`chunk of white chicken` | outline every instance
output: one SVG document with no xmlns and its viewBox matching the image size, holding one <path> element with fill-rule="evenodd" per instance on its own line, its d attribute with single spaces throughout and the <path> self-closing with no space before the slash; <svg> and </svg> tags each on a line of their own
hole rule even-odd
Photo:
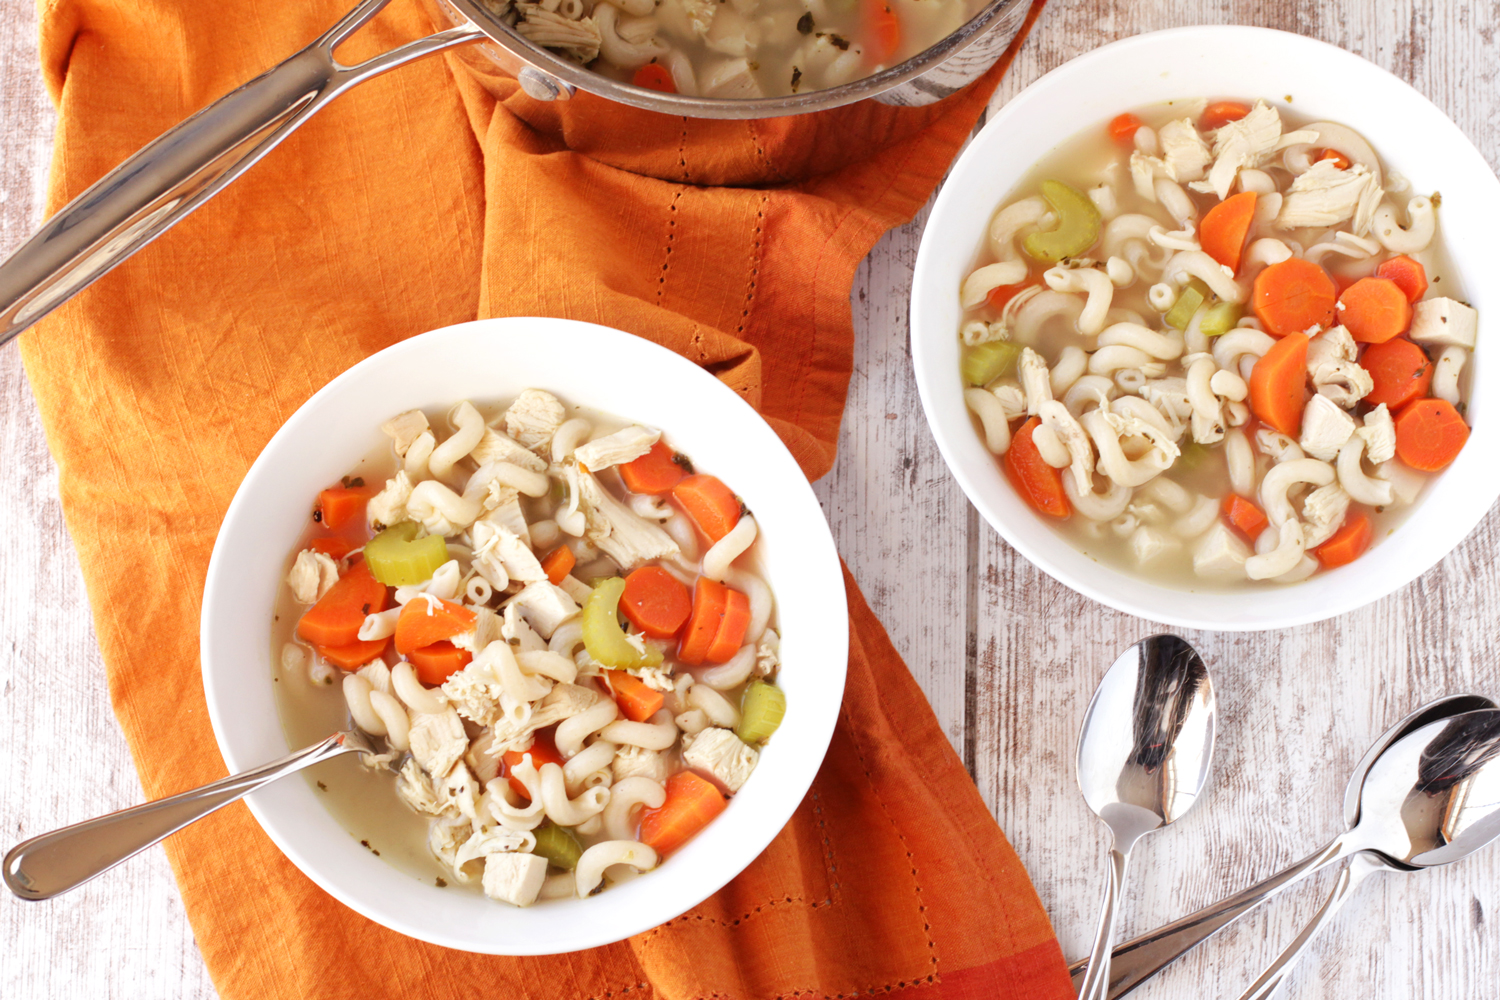
<svg viewBox="0 0 1500 1000">
<path fill-rule="evenodd" d="M 595 473 L 614 466 L 627 463 L 646 454 L 660 438 L 661 431 L 634 425 L 603 437 L 592 440 L 577 447 L 574 453 L 576 461 L 584 468 Z"/>
<path fill-rule="evenodd" d="M 1386 404 L 1382 403 L 1366 414 L 1362 426 L 1357 432 L 1366 442 L 1365 458 L 1373 465 L 1378 466 L 1391 460 L 1395 456 L 1396 438 L 1393 420 Z"/>
<path fill-rule="evenodd" d="M 507 606 L 514 605 L 532 628 L 544 639 L 550 639 L 557 627 L 580 611 L 579 605 L 563 590 L 544 579 L 530 584 L 512 598 Z"/>
<path fill-rule="evenodd" d="M 714 17 L 719 5 L 715 0 L 680 0 L 680 5 L 686 18 L 688 26 L 692 33 L 701 38 L 706 37 L 712 25 Z"/>
<path fill-rule="evenodd" d="M 600 696 L 591 689 L 568 683 L 559 683 L 534 706 L 530 717 L 524 723 L 502 718 L 494 724 L 491 731 L 490 753 L 498 757 L 510 749 L 524 749 L 530 746 L 533 734 L 541 729 L 577 715 L 597 703 Z"/>
<path fill-rule="evenodd" d="M 1213 154 L 1191 119 L 1184 119 L 1169 122 L 1161 127 L 1157 132 L 1163 160 L 1168 176 L 1180 184 L 1201 179 Z"/>
<path fill-rule="evenodd" d="M 1341 325 L 1335 325 L 1312 338 L 1309 344 L 1307 359 L 1307 372 L 1315 391 L 1345 409 L 1352 409 L 1373 387 L 1373 378 L 1358 362 L 1358 347 L 1349 331 Z"/>
<path fill-rule="evenodd" d="M 434 791 L 431 781 L 413 758 L 408 758 L 399 773 L 397 784 L 397 795 L 417 812 L 431 816 L 458 815 L 457 809 L 440 802 Z"/>
<path fill-rule="evenodd" d="M 617 783 L 627 778 L 639 776 L 648 778 L 659 783 L 665 783 L 670 771 L 665 756 L 662 752 L 631 745 L 620 745 L 611 764 L 613 780 Z"/>
<path fill-rule="evenodd" d="M 656 524 L 637 515 L 604 490 L 593 475 L 580 470 L 578 474 L 580 505 L 585 514 L 585 537 L 628 573 L 648 561 L 672 558 L 681 554 L 679 547 L 669 534 Z"/>
<path fill-rule="evenodd" d="M 550 393 L 536 389 L 527 389 L 520 394 L 504 415 L 505 431 L 511 437 L 525 447 L 535 451 L 549 445 L 553 434 L 566 418 L 566 412 L 562 403 Z"/>
<path fill-rule="evenodd" d="M 1213 165 L 1208 174 L 1208 183 L 1220 199 L 1226 198 L 1240 170 L 1247 167 L 1259 167 L 1265 163 L 1277 146 L 1282 134 L 1282 122 L 1277 112 L 1259 100 L 1244 118 L 1222 126 L 1213 133 Z"/>
<path fill-rule="evenodd" d="M 382 490 L 369 500 L 366 510 L 367 520 L 371 527 L 380 530 L 398 523 L 407 519 L 408 507 L 413 488 L 413 484 L 405 471 L 401 469 L 392 479 L 388 480 Z"/>
<path fill-rule="evenodd" d="M 512 580 L 527 584 L 547 579 L 547 574 L 527 542 L 508 528 L 483 517 L 471 527 L 471 535 L 475 545 L 473 563 L 475 571 L 497 589 L 504 589 Z"/>
<path fill-rule="evenodd" d="M 441 689 L 460 716 L 483 726 L 493 726 L 502 715 L 501 701 L 504 689 L 486 661 L 476 657 L 461 670 L 451 675 L 442 685 Z"/>
<path fill-rule="evenodd" d="M 1343 446 L 1355 432 L 1357 426 L 1353 418 L 1333 401 L 1322 395 L 1313 395 L 1307 404 L 1303 415 L 1300 445 L 1306 454 L 1324 461 L 1332 461 Z"/>
<path fill-rule="evenodd" d="M 521 907 L 529 906 L 537 900 L 546 877 L 547 861 L 541 856 L 528 853 L 507 852 L 486 854 L 482 885 L 484 893 L 491 898 Z"/>
<path fill-rule="evenodd" d="M 479 466 L 499 462 L 510 463 L 533 472 L 546 472 L 548 467 L 547 461 L 505 434 L 499 432 L 492 428 L 486 427 L 480 440 L 470 452 L 469 457 Z"/>
<path fill-rule="evenodd" d="M 1274 223 L 1280 229 L 1335 226 L 1352 219 L 1355 236 L 1366 235 L 1382 193 L 1379 177 L 1360 163 L 1342 171 L 1333 160 L 1320 160 L 1294 180 L 1284 196 L 1281 209 Z"/>
<path fill-rule="evenodd" d="M 456 866 L 457 853 L 472 834 L 472 824 L 466 819 L 461 817 L 457 819 L 434 822 L 429 825 L 428 844 L 431 853 L 451 869 L 460 882 L 471 882 L 473 878 Z"/>
<path fill-rule="evenodd" d="M 1149 567 L 1181 548 L 1181 541 L 1156 528 L 1144 525 L 1136 529 L 1130 538 L 1130 548 L 1138 566 Z"/>
<path fill-rule="evenodd" d="M 598 58 L 602 42 L 601 30 L 595 20 L 589 17 L 573 19 L 535 4 L 517 4 L 515 8 L 523 17 L 514 27 L 517 32 L 536 45 L 560 51 L 584 65 Z"/>
<path fill-rule="evenodd" d="M 1477 312 L 1469 306 L 1452 298 L 1440 297 L 1419 301 L 1414 307 L 1409 336 L 1412 341 L 1423 345 L 1444 346 L 1457 346 L 1472 350 L 1476 344 Z"/>
<path fill-rule="evenodd" d="M 758 762 L 758 751 L 742 742 L 731 730 L 713 727 L 692 736 L 684 736 L 682 740 L 682 759 L 688 767 L 705 772 L 730 793 L 737 792 L 751 774 Z"/>
<path fill-rule="evenodd" d="M 517 652 L 547 650 L 547 641 L 540 636 L 521 615 L 521 607 L 515 604 L 509 604 L 502 611 L 501 636 L 508 641 Z"/>
<path fill-rule="evenodd" d="M 503 639 L 500 615 L 485 607 L 469 607 L 476 617 L 473 629 L 450 638 L 454 645 L 476 654 L 482 650 L 491 642 Z"/>
<path fill-rule="evenodd" d="M 381 431 L 392 439 L 397 457 L 404 457 L 411 444 L 430 426 L 426 416 L 419 408 L 402 412 L 381 425 Z"/>
<path fill-rule="evenodd" d="M 1245 562 L 1252 553 L 1249 545 L 1221 521 L 1217 521 L 1197 542 L 1193 551 L 1193 565 L 1195 573 L 1202 578 L 1225 581 L 1245 578 Z"/>
<path fill-rule="evenodd" d="M 1309 493 L 1303 503 L 1304 541 L 1305 548 L 1311 550 L 1331 538 L 1343 524 L 1352 498 L 1338 483 L 1334 482 L 1318 488 Z"/>
<path fill-rule="evenodd" d="M 1026 412 L 1029 417 L 1037 415 L 1042 404 L 1053 399 L 1049 370 L 1045 361 L 1039 353 L 1027 346 L 1022 351 L 1018 361 L 1018 372 L 1026 403 Z"/>
<path fill-rule="evenodd" d="M 435 713 L 412 713 L 409 738 L 412 756 L 430 776 L 445 776 L 463 755 L 469 745 L 462 721 L 456 712 L 450 707 Z"/>
<path fill-rule="evenodd" d="M 311 605 L 321 599 L 338 580 L 339 574 L 337 563 L 326 554 L 312 549 L 305 549 L 299 552 L 286 579 L 294 598 L 299 604 Z"/>
</svg>

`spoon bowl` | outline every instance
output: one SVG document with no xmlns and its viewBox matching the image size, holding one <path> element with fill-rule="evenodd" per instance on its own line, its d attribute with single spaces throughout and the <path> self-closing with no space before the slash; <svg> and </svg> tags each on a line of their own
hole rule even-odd
<svg viewBox="0 0 1500 1000">
<path fill-rule="evenodd" d="M 1119 894 L 1133 845 L 1142 836 L 1177 820 L 1195 803 L 1206 781 L 1212 757 L 1216 725 L 1216 703 L 1212 682 L 1201 658 L 1187 641 L 1173 635 L 1157 635 L 1138 642 L 1121 654 L 1100 682 L 1084 719 L 1077 755 L 1078 781 L 1086 802 L 1111 831 L 1110 874 L 1096 938 L 1079 996 L 1085 1000 L 1101 999 L 1108 989 L 1110 956 Z"/>
</svg>

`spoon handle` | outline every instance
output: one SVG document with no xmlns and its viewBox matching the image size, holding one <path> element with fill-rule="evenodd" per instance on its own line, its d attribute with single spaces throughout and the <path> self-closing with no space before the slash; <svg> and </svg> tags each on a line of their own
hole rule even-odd
<svg viewBox="0 0 1500 1000">
<path fill-rule="evenodd" d="M 1239 1000 L 1268 1000 L 1294 968 L 1303 950 L 1333 918 L 1367 876 L 1385 867 L 1365 853 L 1358 853 L 1341 873 L 1332 894 L 1302 932 L 1277 958 L 1242 996 Z"/>
<path fill-rule="evenodd" d="M 43 900 L 61 894 L 110 869 L 189 824 L 279 778 L 326 759 L 356 750 L 369 751 L 369 745 L 340 732 L 317 744 L 261 766 L 182 793 L 81 822 L 27 840 L 14 847 L 3 859 L 3 879 L 14 895 L 27 900 Z"/>
<path fill-rule="evenodd" d="M 1324 848 L 1281 872 L 1251 886 L 1241 892 L 1114 948 L 1106 1000 L 1114 1000 L 1127 994 L 1221 929 L 1288 887 L 1328 865 L 1343 859 L 1349 853 L 1341 836 Z M 1076 986 L 1082 981 L 1088 962 L 1082 959 L 1069 967 Z M 1087 995 L 1081 992 L 1080 997 L 1087 1000 Z"/>
<path fill-rule="evenodd" d="M 1078 991 L 1079 1000 L 1104 1000 L 1110 979 L 1111 949 L 1114 940 L 1119 897 L 1128 865 L 1128 854 L 1115 845 L 1111 847 L 1109 858 L 1109 874 L 1095 939 L 1083 981 Z"/>
</svg>

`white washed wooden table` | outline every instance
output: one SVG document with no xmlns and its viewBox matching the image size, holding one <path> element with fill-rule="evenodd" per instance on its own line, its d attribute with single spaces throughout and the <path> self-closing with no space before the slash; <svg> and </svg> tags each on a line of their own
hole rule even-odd
<svg viewBox="0 0 1500 1000">
<path fill-rule="evenodd" d="M 859 270 L 852 302 L 859 339 L 837 467 L 817 486 L 842 553 L 925 691 L 950 738 L 1024 862 L 1070 958 L 1085 953 L 1101 891 L 1105 840 L 1072 783 L 1072 760 L 1078 722 L 1099 675 L 1120 648 L 1159 626 L 1103 608 L 1044 577 L 977 518 L 943 465 L 921 416 L 906 347 L 907 295 L 923 215 L 883 240 Z M 1421 700 L 1468 689 L 1500 697 L 1500 568 L 1494 559 L 1500 520 L 1494 513 L 1442 564 L 1390 599 L 1321 625 L 1253 635 L 1188 634 L 1209 661 L 1219 687 L 1222 726 L 1216 768 L 1206 801 L 1171 831 L 1142 843 L 1121 930 L 1130 936 L 1220 897 L 1299 858 L 1337 831 L 1346 772 L 1378 732 Z M 0 348 L 0 695 L 7 723 L 0 725 L 0 848 L 26 835 L 135 803 L 142 792 L 109 705 L 80 573 L 55 494 L 56 475 L 14 346 Z M 1099 44 L 1148 30 L 1207 21 L 1266 25 L 1318 37 L 1358 53 L 1409 81 L 1454 119 L 1494 166 L 1500 163 L 1500 5 L 1490 0 L 1226 0 L 1210 8 L 1188 0 L 1052 0 L 996 98 L 997 106 L 1049 69 Z M 1378 878 L 1339 916 L 1292 980 L 1287 996 L 1371 1000 L 1491 1000 L 1500 996 L 1500 850 L 1493 849 L 1454 867 L 1417 876 Z M 42 905 L 0 898 L 0 997 L 213 997 L 163 853 L 158 848 L 81 890 Z M 34 0 L 0 0 L 0 254 L 8 253 L 39 221 L 53 122 L 36 67 Z M 1146 1000 L 1236 996 L 1315 911 L 1332 881 L 1328 876 L 1226 932 L 1137 994 Z"/>
</svg>

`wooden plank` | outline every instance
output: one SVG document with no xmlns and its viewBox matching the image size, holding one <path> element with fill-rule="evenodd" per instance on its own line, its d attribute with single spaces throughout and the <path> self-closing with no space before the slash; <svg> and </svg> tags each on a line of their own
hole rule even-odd
<svg viewBox="0 0 1500 1000">
<path fill-rule="evenodd" d="M 7 531 L 0 547 L 0 639 L 7 654 L 0 662 L 0 685 L 11 723 L 0 729 L 0 755 L 8 764 L 0 789 L 5 849 L 22 837 L 140 802 L 143 792 L 111 709 L 77 557 L 64 525 L 56 492 L 57 476 L 15 346 L 0 348 L 0 451 L 8 471 L 0 480 L 0 508 Z M 8 898 L 0 907 L 0 997 L 215 997 L 162 849 L 155 848 L 114 873 L 57 900 L 31 905 Z M 27 0 L 0 0 L 0 20 L 11 27 L 0 38 L 0 113 L 7 153 L 0 160 L 0 258 L 9 253 L 40 223 L 55 115 L 41 87 L 35 40 L 35 5 Z"/>
</svg>

